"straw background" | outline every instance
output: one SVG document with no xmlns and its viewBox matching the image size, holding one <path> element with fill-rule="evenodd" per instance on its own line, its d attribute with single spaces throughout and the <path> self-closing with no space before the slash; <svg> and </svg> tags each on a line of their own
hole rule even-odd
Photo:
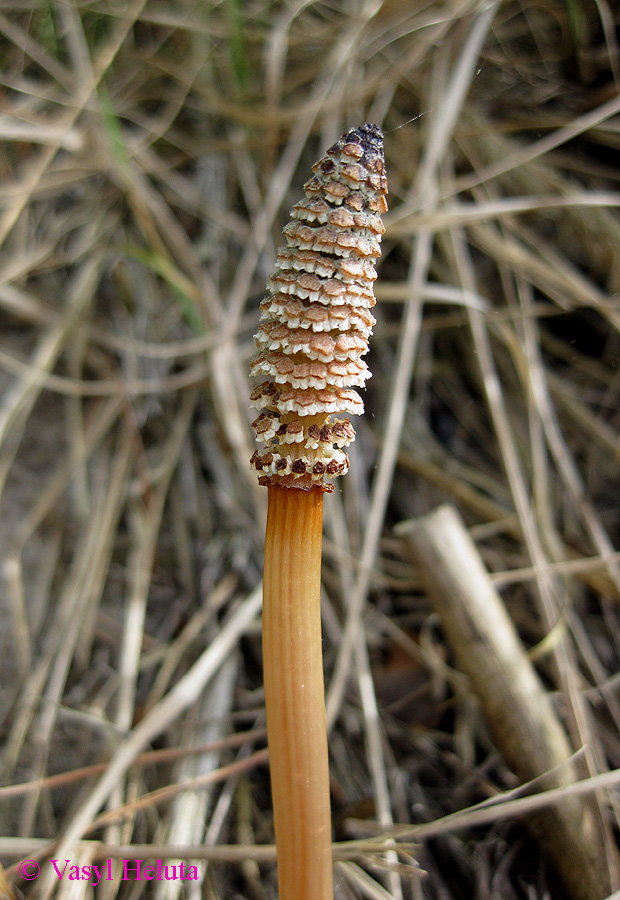
<svg viewBox="0 0 620 900">
<path fill-rule="evenodd" d="M 442 817 L 516 788 L 516 777 L 497 750 L 467 678 L 459 671 L 396 525 L 448 501 L 458 507 L 569 734 L 587 779 L 620 768 L 620 562 L 619 401 L 620 383 L 620 71 L 618 10 L 609 0 L 500 0 L 178 1 L 8 0 L 0 5 L 0 710 L 1 733 L 0 858 L 18 890 L 29 897 L 275 898 L 275 878 L 260 659 L 260 586 L 266 497 L 249 465 L 253 444 L 247 370 L 263 292 L 285 224 L 313 164 L 344 131 L 369 120 L 384 128 L 389 195 L 364 417 L 357 422 L 350 472 L 325 501 L 324 640 L 338 900 L 560 899 L 564 890 L 510 800 L 483 821 L 464 813 L 457 828 Z M 183 846 L 202 882 L 62 882 L 42 862 L 52 856 L 88 864 L 114 857 L 166 859 Z M 620 890 L 612 849 L 619 822 L 617 802 L 609 788 L 596 794 L 608 831 L 613 890 Z M 389 854 L 394 825 L 428 824 Z M 30 883 L 16 873 L 20 859 L 41 859 L 42 875 Z M 570 672 L 559 678 L 554 653 L 569 646 Z M 579 735 L 570 730 L 576 707 L 583 713 Z"/>
</svg>

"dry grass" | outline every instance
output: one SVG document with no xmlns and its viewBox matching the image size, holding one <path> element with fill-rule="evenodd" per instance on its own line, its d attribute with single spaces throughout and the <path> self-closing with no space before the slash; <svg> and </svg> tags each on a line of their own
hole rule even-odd
<svg viewBox="0 0 620 900">
<path fill-rule="evenodd" d="M 324 636 L 337 863 L 336 898 L 536 898 L 564 896 L 524 825 L 528 808 L 555 798 L 512 800 L 515 779 L 494 746 L 392 526 L 448 500 L 460 507 L 585 766 L 581 791 L 596 793 L 609 831 L 609 862 L 618 813 L 613 791 L 620 765 L 619 484 L 620 224 L 617 12 L 608 0 L 563 2 L 356 0 L 342 4 L 303 2 L 50 3 L 14 0 L 0 10 L 2 60 L 0 248 L 0 482 L 2 787 L 0 791 L 0 856 L 27 896 L 91 896 L 88 884 L 61 882 L 47 866 L 31 885 L 16 874 L 20 858 L 89 861 L 139 857 L 199 859 L 202 884 L 149 882 L 149 896 L 266 899 L 275 897 L 258 622 L 265 497 L 251 472 L 247 366 L 260 301 L 283 225 L 314 160 L 348 127 L 374 120 L 385 128 L 390 199 L 366 415 L 358 425 L 350 475 L 326 504 Z M 122 882 L 118 873 L 95 890 L 105 899 L 137 897 L 146 883 Z M 506 792 L 506 803 L 468 812 L 468 808 Z"/>
</svg>

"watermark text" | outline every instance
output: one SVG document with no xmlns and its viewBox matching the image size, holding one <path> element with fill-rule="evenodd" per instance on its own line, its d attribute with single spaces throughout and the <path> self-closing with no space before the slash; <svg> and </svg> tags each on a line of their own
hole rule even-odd
<svg viewBox="0 0 620 900">
<path fill-rule="evenodd" d="M 199 881 L 198 867 L 179 860 L 173 864 L 161 859 L 154 860 L 151 864 L 141 859 L 130 859 L 114 860 L 110 858 L 98 864 L 80 865 L 74 863 L 69 859 L 62 860 L 54 859 L 50 860 L 54 872 L 60 881 L 82 881 L 96 887 L 102 880 L 141 881 L 175 881 L 180 880 Z M 23 860 L 19 867 L 20 876 L 27 881 L 35 880 L 40 875 L 40 866 L 36 860 Z"/>
</svg>

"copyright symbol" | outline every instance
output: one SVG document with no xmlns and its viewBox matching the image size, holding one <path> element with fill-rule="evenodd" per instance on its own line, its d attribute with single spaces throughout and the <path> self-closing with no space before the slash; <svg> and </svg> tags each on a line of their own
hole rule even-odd
<svg viewBox="0 0 620 900">
<path fill-rule="evenodd" d="M 22 879 L 29 881 L 36 879 L 40 873 L 40 865 L 34 860 L 23 860 L 19 866 L 19 873 Z"/>
</svg>

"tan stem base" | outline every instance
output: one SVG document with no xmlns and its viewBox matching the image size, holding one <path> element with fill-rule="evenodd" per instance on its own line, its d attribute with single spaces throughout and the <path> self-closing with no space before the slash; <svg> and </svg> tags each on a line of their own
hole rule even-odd
<svg viewBox="0 0 620 900">
<path fill-rule="evenodd" d="M 333 900 L 333 886 L 328 757 L 322 659 L 320 609 L 320 581 L 322 534 L 322 491 L 303 491 L 270 486 L 265 548 L 263 588 L 263 655 L 269 753 L 278 865 L 279 900 Z"/>
</svg>

